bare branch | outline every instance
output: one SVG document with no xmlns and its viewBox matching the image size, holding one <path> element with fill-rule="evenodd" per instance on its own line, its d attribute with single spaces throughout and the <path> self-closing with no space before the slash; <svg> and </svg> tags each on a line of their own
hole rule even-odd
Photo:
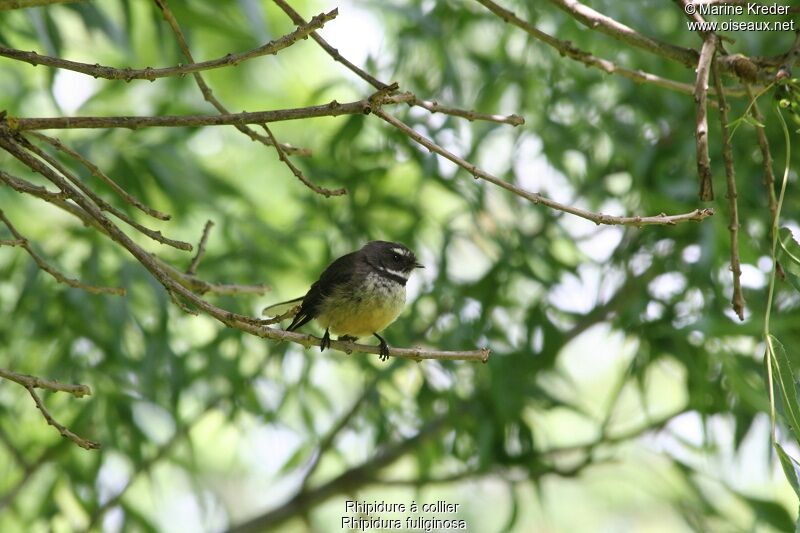
<svg viewBox="0 0 800 533">
<path fill-rule="evenodd" d="M 439 112 L 472 120 L 482 120 L 510 124 L 516 126 L 524 123 L 524 119 L 516 115 L 505 116 L 493 114 L 489 114 L 472 111 L 440 106 L 438 103 L 420 99 L 411 93 L 405 93 L 400 97 L 406 103 L 424 108 L 434 113 Z M 311 32 L 311 36 L 330 57 L 344 66 L 378 90 L 384 90 L 392 86 L 377 79 L 345 58 L 331 45 L 315 32 Z M 284 0 L 274 0 L 275 4 L 279 6 L 295 24 L 300 25 L 305 24 L 305 19 Z"/>
<path fill-rule="evenodd" d="M 729 108 L 723 92 L 722 82 L 719 70 L 714 62 L 714 77 L 719 105 L 719 113 L 721 125 L 722 148 L 726 177 L 727 190 L 726 197 L 729 201 L 730 213 L 730 222 L 728 227 L 730 232 L 731 246 L 731 264 L 730 269 L 733 276 L 733 285 L 732 306 L 740 320 L 744 320 L 744 313 L 745 301 L 742 290 L 741 281 L 741 269 L 739 251 L 738 231 L 740 227 L 738 213 L 736 178 L 730 135 L 728 114 Z"/>
<path fill-rule="evenodd" d="M 125 213 L 112 206 L 93 191 L 56 159 L 36 146 L 32 144 L 24 137 L 20 137 L 21 146 L 34 153 L 71 182 L 96 204 L 99 208 L 112 214 L 129 225 L 157 242 L 174 247 L 181 250 L 192 251 L 192 244 L 166 237 L 159 231 L 148 228 L 137 222 Z M 3 145 L 11 154 L 18 158 L 20 146 L 13 143 Z"/>
<path fill-rule="evenodd" d="M 9 240 L 5 239 L 0 239 L 0 246 L 18 246 L 22 247 L 26 245 L 27 241 L 23 239 L 13 239 Z"/>
<path fill-rule="evenodd" d="M 436 102 L 419 99 L 417 96 L 410 92 L 405 92 L 398 95 L 385 97 L 382 101 L 385 103 L 407 103 L 410 105 L 421 107 L 433 113 L 440 113 L 464 118 L 470 121 L 480 120 L 517 126 L 524 124 L 526 120 L 517 114 L 507 115 L 491 114 L 443 106 Z"/>
<path fill-rule="evenodd" d="M 429 150 L 442 156 L 468 171 L 472 175 L 499 186 L 535 204 L 541 204 L 552 209 L 572 214 L 599 224 L 640 226 L 647 225 L 671 225 L 688 221 L 700 221 L 714 214 L 712 209 L 698 209 L 689 213 L 677 215 L 635 216 L 629 217 L 605 215 L 562 204 L 536 193 L 528 191 L 499 178 L 481 169 L 450 152 L 426 138 L 401 121 L 380 109 L 374 109 L 373 113 L 404 133 L 412 139 Z"/>
<path fill-rule="evenodd" d="M 205 225 L 201 238 L 199 242 L 197 252 L 187 269 L 186 274 L 195 277 L 197 268 L 205 252 L 208 237 L 211 229 L 214 225 L 213 221 L 208 220 Z"/>
<path fill-rule="evenodd" d="M 0 378 L 15 382 L 27 388 L 37 388 L 54 392 L 66 392 L 78 398 L 91 395 L 91 390 L 89 386 L 81 384 L 68 384 L 57 381 L 19 373 L 6 369 L 0 368 Z"/>
<path fill-rule="evenodd" d="M 297 28 L 292 32 L 276 40 L 249 51 L 237 54 L 228 54 L 224 57 L 202 62 L 163 68 L 153 68 L 135 69 L 127 68 L 121 69 L 105 66 L 87 64 L 38 54 L 34 52 L 27 52 L 0 46 L 0 56 L 6 57 L 36 65 L 42 65 L 69 70 L 93 76 L 99 78 L 130 81 L 136 79 L 154 80 L 159 78 L 185 75 L 206 70 L 230 66 L 235 66 L 246 60 L 265 55 L 273 55 L 307 36 L 313 31 L 320 28 L 327 22 L 335 18 L 338 14 L 338 8 L 327 13 L 323 13 L 311 19 L 309 23 Z"/>
<path fill-rule="evenodd" d="M 293 164 L 285 154 L 271 131 L 264 123 L 263 127 L 276 150 L 281 161 L 287 166 L 297 179 L 301 181 L 307 187 L 313 191 L 328 198 L 332 196 L 339 196 L 347 194 L 347 190 L 343 188 L 335 189 L 329 189 L 315 185 Z"/>
<path fill-rule="evenodd" d="M 23 374 L 19 374 L 5 369 L 0 369 L 0 377 L 17 383 L 23 386 L 29 393 L 48 424 L 56 428 L 62 436 L 70 440 L 85 449 L 90 450 L 100 448 L 100 444 L 83 438 L 79 436 L 55 420 L 44 405 L 34 388 L 41 388 L 54 391 L 61 391 L 70 393 L 79 398 L 83 396 L 91 393 L 89 387 L 84 385 L 79 385 L 65 384 L 54 381 Z"/>
<path fill-rule="evenodd" d="M 62 3 L 74 3 L 82 0 L 0 0 L 0 11 L 20 9 L 43 6 Z"/>
<path fill-rule="evenodd" d="M 561 9 L 586 26 L 612 37 L 618 41 L 627 43 L 642 49 L 679 62 L 687 66 L 692 66 L 697 63 L 698 55 L 695 50 L 678 46 L 646 37 L 633 29 L 575 0 L 548 0 L 554 5 Z M 483 5 L 494 11 L 489 5 L 499 7 L 490 0 L 477 0 Z"/>
<path fill-rule="evenodd" d="M 184 116 L 166 115 L 150 117 L 140 116 L 86 117 L 24 118 L 7 117 L 6 121 L 10 129 L 20 131 L 50 129 L 117 128 L 137 129 L 147 127 L 191 127 L 265 123 L 329 116 L 333 117 L 342 115 L 367 114 L 371 111 L 369 100 L 365 99 L 342 104 L 334 100 L 327 104 L 306 107 L 256 112 L 245 112 L 232 114 L 210 115 L 188 115 Z"/>
<path fill-rule="evenodd" d="M 770 221 L 775 219 L 777 211 L 777 200 L 774 187 L 774 178 L 773 161 L 764 125 L 764 117 L 759 108 L 755 97 L 749 85 L 745 85 L 748 96 L 751 103 L 750 112 L 759 125 L 755 127 L 760 150 L 762 154 L 763 180 L 764 185 L 767 191 L 770 214 Z"/>
<path fill-rule="evenodd" d="M 707 97 L 710 68 L 715 54 L 717 41 L 714 34 L 709 34 L 702 47 L 697 69 L 697 75 L 694 93 L 694 97 L 696 105 L 696 143 L 698 175 L 700 180 L 699 197 L 701 201 L 710 201 L 714 199 L 712 176 L 710 165 L 708 142 Z"/>
<path fill-rule="evenodd" d="M 191 64 L 195 62 L 182 31 L 176 19 L 167 4 L 167 0 L 154 0 L 159 9 L 175 35 L 176 39 L 183 54 Z M 211 104 L 220 114 L 228 114 L 229 112 L 215 96 L 200 73 L 196 72 L 193 77 L 205 100 Z M 272 141 L 266 137 L 259 134 L 247 126 L 239 124 L 233 125 L 241 132 L 248 136 L 253 140 L 268 146 L 272 146 Z M 280 144 L 281 148 L 288 154 L 307 156 L 311 156 L 311 150 L 304 148 L 299 148 L 286 144 Z M 262 127 L 266 129 L 265 123 Z"/>
<path fill-rule="evenodd" d="M 160 220 L 170 220 L 171 216 L 151 208 L 147 206 L 135 197 L 127 192 L 115 182 L 94 164 L 78 152 L 68 147 L 59 139 L 45 135 L 35 131 L 30 133 L 37 138 L 48 143 L 81 163 L 94 175 L 106 183 L 121 197 L 127 202 L 145 213 Z"/>
<path fill-rule="evenodd" d="M 264 326 L 264 321 L 222 309 L 204 300 L 185 286 L 168 272 L 164 264 L 158 261 L 134 242 L 119 228 L 93 203 L 72 186 L 65 178 L 26 152 L 18 148 L 10 139 L 10 132 L 0 126 L 0 146 L 4 147 L 24 163 L 43 175 L 65 193 L 81 209 L 74 209 L 66 202 L 58 198 L 53 199 L 53 203 L 65 209 L 87 223 L 102 228 L 101 231 L 123 247 L 161 283 L 167 291 L 191 304 L 196 308 L 232 328 L 264 338 L 275 340 L 287 340 L 307 347 L 321 345 L 321 339 L 311 336 Z M 468 351 L 448 351 L 425 349 L 420 347 L 412 348 L 389 348 L 390 356 L 416 360 L 431 359 L 452 360 L 487 361 L 490 351 L 486 348 Z M 337 340 L 329 342 L 331 347 L 348 353 L 357 352 L 380 354 L 380 347 Z M 30 190 L 31 194 L 46 196 L 39 190 Z"/>
<path fill-rule="evenodd" d="M 512 12 L 498 5 L 490 0 L 476 0 L 506 22 L 516 26 L 535 38 L 557 50 L 560 54 L 591 67 L 597 68 L 609 74 L 616 74 L 638 83 L 646 83 L 689 95 L 694 94 L 694 88 L 690 85 L 640 70 L 633 70 L 621 67 L 606 59 L 597 57 L 576 47 L 569 41 L 561 40 L 542 31 L 526 21 L 518 17 Z M 742 96 L 745 91 L 738 89 L 727 89 L 732 96 Z"/>
<path fill-rule="evenodd" d="M 67 277 L 50 265 L 39 255 L 35 252 L 26 238 L 22 236 L 6 216 L 2 209 L 0 209 L 0 219 L 7 227 L 17 242 L 19 242 L 18 246 L 22 247 L 31 257 L 40 269 L 48 273 L 57 281 L 75 288 L 81 289 L 94 294 L 109 294 L 123 296 L 126 294 L 125 289 L 120 287 L 103 287 L 86 284 L 75 279 Z"/>
<path fill-rule="evenodd" d="M 372 76 L 345 58 L 333 47 L 315 32 L 311 32 L 310 35 L 334 60 L 341 63 L 350 70 L 374 87 L 379 90 L 388 86 Z M 297 26 L 305 25 L 306 23 L 302 16 L 297 12 L 284 0 L 273 0 L 289 17 Z"/>
</svg>

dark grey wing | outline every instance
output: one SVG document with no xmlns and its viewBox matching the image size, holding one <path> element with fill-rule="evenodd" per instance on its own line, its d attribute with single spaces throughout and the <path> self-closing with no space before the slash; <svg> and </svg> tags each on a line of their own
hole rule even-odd
<svg viewBox="0 0 800 533">
<path fill-rule="evenodd" d="M 352 252 L 337 259 L 328 266 L 317 281 L 313 284 L 304 298 L 300 309 L 286 331 L 292 331 L 304 325 L 317 316 L 323 301 L 339 287 L 350 282 L 357 269 L 358 252 Z"/>
</svg>

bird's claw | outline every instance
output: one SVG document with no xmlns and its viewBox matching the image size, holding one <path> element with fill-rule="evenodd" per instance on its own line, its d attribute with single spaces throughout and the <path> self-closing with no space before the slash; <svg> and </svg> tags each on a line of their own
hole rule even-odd
<svg viewBox="0 0 800 533">
<path fill-rule="evenodd" d="M 389 357 L 389 347 L 385 340 L 381 336 L 374 332 L 374 336 L 378 338 L 380 342 L 379 347 L 379 359 L 382 361 L 387 361 Z"/>
</svg>

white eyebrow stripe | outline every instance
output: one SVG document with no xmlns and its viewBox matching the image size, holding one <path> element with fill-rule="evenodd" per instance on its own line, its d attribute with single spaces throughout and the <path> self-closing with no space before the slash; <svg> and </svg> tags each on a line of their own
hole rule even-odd
<svg viewBox="0 0 800 533">
<path fill-rule="evenodd" d="M 405 256 L 408 257 L 410 253 L 410 250 L 402 248 L 397 247 L 390 249 L 394 252 Z"/>
<path fill-rule="evenodd" d="M 410 276 L 410 272 L 406 272 L 398 271 L 382 267 L 379 270 L 401 277 L 407 280 Z"/>
</svg>

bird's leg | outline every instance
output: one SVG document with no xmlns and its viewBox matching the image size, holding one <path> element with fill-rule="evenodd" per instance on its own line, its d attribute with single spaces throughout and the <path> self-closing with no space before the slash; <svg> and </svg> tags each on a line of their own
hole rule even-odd
<svg viewBox="0 0 800 533">
<path fill-rule="evenodd" d="M 353 336 L 347 335 L 343 335 L 338 337 L 339 342 L 340 341 L 351 342 L 355 342 L 358 338 Z M 352 350 L 347 350 L 344 351 L 349 355 L 352 354 Z"/>
<path fill-rule="evenodd" d="M 377 333 L 373 333 L 375 337 L 379 338 L 380 344 L 379 346 L 380 350 L 380 361 L 384 361 L 388 360 L 389 356 L 389 347 L 385 340 Z"/>
<path fill-rule="evenodd" d="M 330 347 L 330 343 L 331 339 L 330 338 L 329 330 L 327 327 L 326 330 L 322 338 L 320 346 L 320 351 L 324 351 L 325 349 Z"/>
</svg>

